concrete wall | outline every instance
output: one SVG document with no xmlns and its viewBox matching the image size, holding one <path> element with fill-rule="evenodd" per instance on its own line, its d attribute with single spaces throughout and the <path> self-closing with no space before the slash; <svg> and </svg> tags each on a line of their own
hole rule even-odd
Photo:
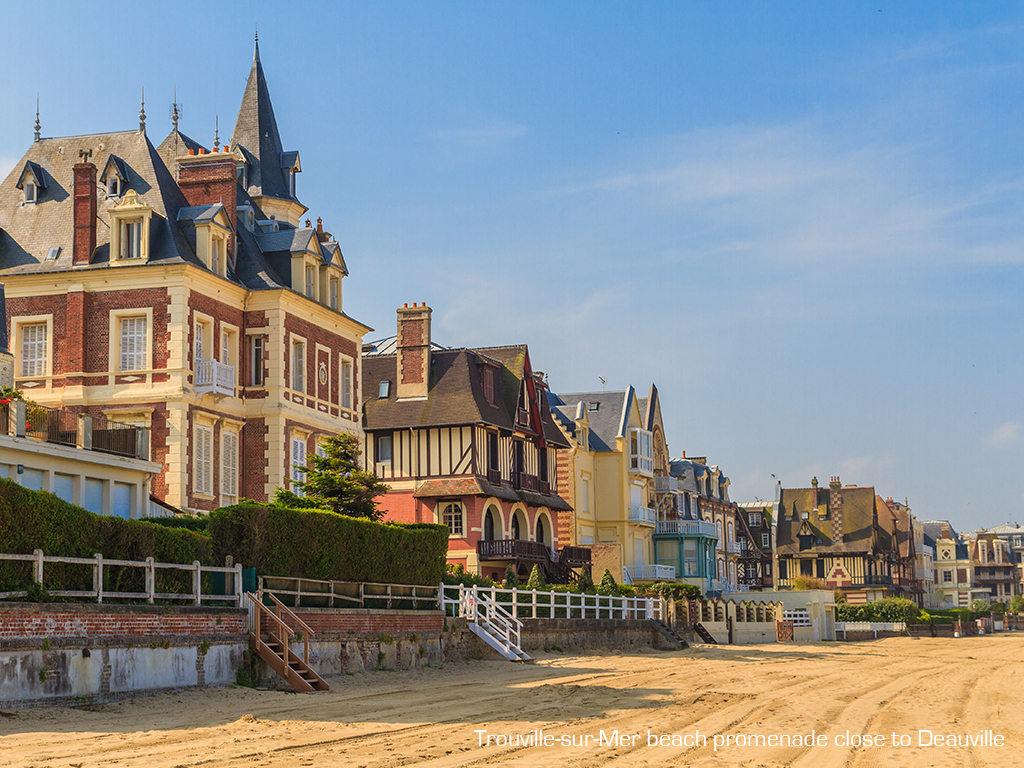
<svg viewBox="0 0 1024 768">
<path fill-rule="evenodd" d="M 112 700 L 140 693 L 194 686 L 231 684 L 248 648 L 245 611 L 231 608 L 4 603 L 0 605 L 0 708 L 41 703 L 82 703 Z"/>
</svg>

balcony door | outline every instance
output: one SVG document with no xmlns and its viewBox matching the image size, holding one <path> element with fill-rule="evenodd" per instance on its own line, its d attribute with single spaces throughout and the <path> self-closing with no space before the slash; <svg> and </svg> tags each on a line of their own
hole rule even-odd
<svg viewBox="0 0 1024 768">
<path fill-rule="evenodd" d="M 491 541 L 495 540 L 495 531 L 496 525 L 494 509 L 489 506 L 485 514 L 483 536 L 484 540 Z"/>
</svg>

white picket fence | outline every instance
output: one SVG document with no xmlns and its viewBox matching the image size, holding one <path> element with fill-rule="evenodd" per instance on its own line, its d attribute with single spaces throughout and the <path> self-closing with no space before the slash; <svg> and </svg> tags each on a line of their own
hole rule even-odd
<svg viewBox="0 0 1024 768">
<path fill-rule="evenodd" d="M 442 585 L 440 591 L 440 608 L 450 615 L 464 617 L 464 607 L 468 593 L 482 597 L 501 607 L 513 617 L 524 618 L 622 619 L 665 619 L 665 608 L 661 598 L 621 597 L 521 589 L 503 589 L 499 587 L 466 587 L 459 585 Z"/>
<path fill-rule="evenodd" d="M 44 564 L 68 564 L 86 566 L 92 569 L 93 590 L 79 590 L 47 591 L 52 597 L 71 597 L 95 599 L 99 604 L 108 599 L 144 600 L 152 604 L 157 600 L 185 600 L 197 605 L 210 601 L 229 602 L 236 606 L 241 605 L 242 587 L 242 565 L 238 564 L 232 567 L 218 567 L 202 566 L 197 560 L 190 564 L 156 563 L 151 557 L 143 561 L 133 561 L 106 559 L 98 552 L 93 558 L 80 558 L 47 556 L 40 550 L 35 550 L 32 555 L 12 554 L 0 554 L 0 560 L 33 562 L 33 582 L 44 586 Z M 103 572 L 105 567 L 129 567 L 145 569 L 145 592 L 120 592 L 103 589 Z M 156 593 L 156 573 L 157 569 L 183 570 L 192 572 L 192 591 L 188 593 Z M 202 594 L 202 575 L 213 573 L 232 574 L 232 593 L 226 595 Z M 0 599 L 26 597 L 27 591 L 0 592 Z"/>
</svg>

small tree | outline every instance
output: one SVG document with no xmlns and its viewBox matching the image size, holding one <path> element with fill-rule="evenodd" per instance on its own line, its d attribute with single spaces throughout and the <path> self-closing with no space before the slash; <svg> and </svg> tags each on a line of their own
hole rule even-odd
<svg viewBox="0 0 1024 768">
<path fill-rule="evenodd" d="M 518 575 L 514 567 L 510 564 L 506 567 L 504 579 L 501 586 L 505 589 L 513 589 L 519 586 L 520 582 L 519 581 Z"/>
<path fill-rule="evenodd" d="M 578 591 L 582 593 L 588 592 L 594 589 L 594 584 L 592 574 L 591 565 L 587 562 L 582 568 L 577 583 Z"/>
<path fill-rule="evenodd" d="M 363 517 L 378 521 L 384 514 L 377 507 L 377 498 L 389 490 L 389 486 L 380 482 L 374 473 L 361 469 L 359 441 L 353 434 L 344 433 L 326 438 L 322 444 L 324 454 L 311 456 L 312 466 L 300 467 L 306 474 L 306 480 L 293 480 L 293 484 L 303 492 L 303 496 L 279 487 L 275 490 L 274 503 L 288 508 L 326 508 L 336 513 L 352 517 Z"/>
<path fill-rule="evenodd" d="M 610 595 L 615 595 L 618 591 L 618 585 L 611 573 L 609 569 L 606 568 L 603 574 L 600 585 L 601 590 Z"/>
<path fill-rule="evenodd" d="M 990 608 L 989 604 L 987 601 L 980 599 L 974 599 L 970 605 L 970 610 L 975 613 L 982 613 L 989 612 Z"/>
<path fill-rule="evenodd" d="M 534 590 L 544 590 L 547 586 L 545 582 L 539 566 L 535 564 L 531 572 L 527 585 L 527 589 Z"/>
<path fill-rule="evenodd" d="M 1014 612 L 1020 612 L 1024 611 L 1024 596 L 1018 595 L 1013 597 L 1009 604 L 1009 609 Z"/>
</svg>

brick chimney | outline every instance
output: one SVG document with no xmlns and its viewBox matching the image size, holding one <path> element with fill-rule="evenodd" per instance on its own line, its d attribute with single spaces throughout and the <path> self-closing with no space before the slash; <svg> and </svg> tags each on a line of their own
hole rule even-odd
<svg viewBox="0 0 1024 768">
<path fill-rule="evenodd" d="M 74 222 L 73 247 L 73 265 L 88 265 L 96 248 L 97 224 L 97 167 L 90 162 L 74 164 L 73 170 Z"/>
<path fill-rule="evenodd" d="M 835 476 L 830 478 L 829 509 L 832 520 L 832 541 L 836 543 L 842 543 L 844 539 L 844 525 L 842 488 L 839 477 Z"/>
<path fill-rule="evenodd" d="M 199 154 L 189 154 L 178 158 L 178 185 L 190 207 L 222 203 L 230 221 L 232 232 L 229 238 L 228 249 L 229 257 L 233 264 L 235 251 L 235 233 L 237 229 L 237 179 L 238 157 L 225 146 L 223 151 L 206 154 L 201 149 Z"/>
<path fill-rule="evenodd" d="M 397 399 L 415 399 L 426 398 L 428 394 L 430 370 L 430 326 L 432 310 L 424 303 L 420 305 L 414 303 L 411 308 L 406 304 L 397 310 L 397 384 L 396 389 Z"/>
</svg>

